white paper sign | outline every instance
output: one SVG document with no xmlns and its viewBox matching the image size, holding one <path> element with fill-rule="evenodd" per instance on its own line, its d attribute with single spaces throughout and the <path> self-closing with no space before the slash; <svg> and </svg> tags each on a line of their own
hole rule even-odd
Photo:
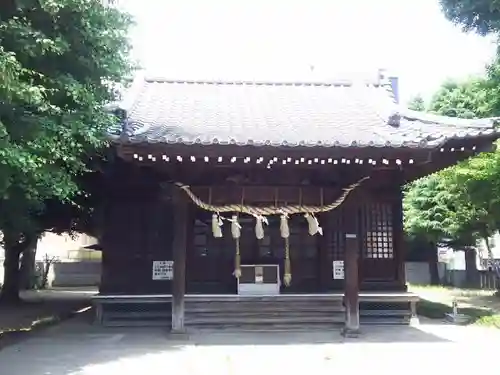
<svg viewBox="0 0 500 375">
<path fill-rule="evenodd" d="M 333 279 L 344 279 L 344 261 L 342 260 L 337 260 L 333 261 Z"/>
<path fill-rule="evenodd" d="M 173 278 L 173 261 L 169 260 L 170 261 L 153 261 L 152 270 L 152 279 L 155 280 L 172 280 Z"/>
<path fill-rule="evenodd" d="M 261 266 L 256 266 L 255 269 L 255 283 L 258 284 L 262 284 L 264 280 L 263 275 L 263 267 Z"/>
</svg>

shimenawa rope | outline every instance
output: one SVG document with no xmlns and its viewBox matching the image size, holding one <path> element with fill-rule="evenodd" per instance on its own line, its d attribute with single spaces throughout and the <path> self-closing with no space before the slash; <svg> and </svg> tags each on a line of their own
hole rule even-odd
<svg viewBox="0 0 500 375">
<path fill-rule="evenodd" d="M 343 189 L 343 192 L 337 200 L 325 206 L 293 205 L 280 206 L 280 207 L 273 206 L 261 207 L 239 204 L 224 205 L 220 206 L 207 203 L 202 200 L 193 193 L 188 186 L 178 182 L 174 184 L 183 190 L 198 207 L 216 213 L 233 212 L 244 213 L 255 216 L 260 215 L 260 216 L 290 214 L 308 213 L 312 214 L 326 212 L 333 210 L 343 203 L 350 193 L 363 182 L 370 178 L 367 176 Z"/>
</svg>

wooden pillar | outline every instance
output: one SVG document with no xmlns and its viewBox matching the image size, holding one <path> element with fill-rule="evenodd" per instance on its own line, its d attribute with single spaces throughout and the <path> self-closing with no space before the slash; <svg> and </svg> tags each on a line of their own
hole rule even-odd
<svg viewBox="0 0 500 375">
<path fill-rule="evenodd" d="M 345 239 L 345 252 L 344 269 L 345 273 L 344 290 L 344 302 L 346 310 L 346 315 L 345 326 L 342 333 L 344 337 L 355 337 L 359 334 L 360 324 L 359 301 L 359 277 L 358 272 L 359 242 L 360 240 L 358 224 L 358 205 L 354 197 L 350 197 L 349 202 L 346 202 L 345 210 L 343 210 L 343 228 Z"/>
<path fill-rule="evenodd" d="M 184 320 L 184 305 L 185 287 L 186 265 L 187 234 L 188 218 L 188 203 L 184 192 L 174 186 L 172 193 L 174 214 L 173 261 L 172 303 L 172 318 L 171 333 L 185 333 Z"/>
<path fill-rule="evenodd" d="M 318 237 L 318 248 L 319 252 L 317 260 L 319 278 L 319 290 L 322 292 L 327 292 L 331 290 L 332 286 L 332 260 L 333 262 L 328 244 L 332 237 L 332 222 L 331 218 L 332 212 L 327 213 L 322 215 L 319 219 L 322 226 L 324 230 L 324 234 Z"/>
<path fill-rule="evenodd" d="M 393 205 L 393 221 L 392 226 L 393 230 L 394 250 L 394 255 L 397 266 L 396 273 L 396 280 L 400 289 L 406 291 L 406 270 L 405 266 L 406 254 L 406 243 L 404 238 L 403 217 L 403 208 L 402 203 L 403 197 L 402 186 L 400 186 L 397 195 L 396 200 Z"/>
</svg>

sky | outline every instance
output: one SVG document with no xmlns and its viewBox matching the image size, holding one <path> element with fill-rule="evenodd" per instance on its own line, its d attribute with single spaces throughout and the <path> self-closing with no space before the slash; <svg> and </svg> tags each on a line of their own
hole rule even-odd
<svg viewBox="0 0 500 375">
<path fill-rule="evenodd" d="M 403 102 L 418 94 L 427 98 L 447 79 L 464 79 L 472 75 L 483 74 L 485 66 L 492 58 L 496 49 L 492 39 L 464 33 L 444 18 L 437 0 L 161 0 L 122 0 L 122 5 L 134 16 L 136 24 L 131 31 L 134 58 L 138 60 L 147 75 L 181 79 L 292 80 L 317 80 L 326 81 L 355 74 L 375 74 L 380 67 L 400 78 L 400 95 Z"/>
</svg>

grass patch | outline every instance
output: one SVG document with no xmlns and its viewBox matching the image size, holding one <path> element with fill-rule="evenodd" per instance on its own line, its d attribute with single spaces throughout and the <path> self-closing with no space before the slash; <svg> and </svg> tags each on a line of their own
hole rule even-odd
<svg viewBox="0 0 500 375">
<path fill-rule="evenodd" d="M 488 316 L 484 316 L 478 319 L 477 318 L 476 324 L 489 327 L 493 327 L 499 329 L 500 329 L 500 314 L 496 314 L 494 315 Z"/>
<path fill-rule="evenodd" d="M 44 328 L 49 327 L 58 323 L 66 317 L 63 316 L 50 316 L 33 321 L 30 326 L 17 328 L 5 329 L 0 331 L 0 350 L 7 345 L 25 337 L 29 335 L 34 332 Z"/>
<path fill-rule="evenodd" d="M 474 324 L 491 327 L 500 328 L 500 315 L 491 309 L 485 308 L 477 308 L 467 307 L 465 308 L 460 308 L 459 313 L 467 315 L 471 317 L 471 324 Z M 444 319 L 446 314 L 452 312 L 452 308 L 448 304 L 421 299 L 417 306 L 417 314 L 431 319 Z"/>
<path fill-rule="evenodd" d="M 33 320 L 31 324 L 27 326 L 0 330 L 0 350 L 6 346 L 20 339 L 27 337 L 31 334 L 38 331 L 55 325 L 61 322 L 71 318 L 76 315 L 86 311 L 91 308 L 89 307 L 77 310 L 74 309 L 47 316 Z"/>
<path fill-rule="evenodd" d="M 419 293 L 432 292 L 441 293 L 457 297 L 472 297 L 489 295 L 496 294 L 492 291 L 488 290 L 474 289 L 468 289 L 452 287 L 448 286 L 432 285 L 412 285 L 408 284 L 408 290 L 418 294 Z"/>
<path fill-rule="evenodd" d="M 491 290 L 471 289 L 455 288 L 457 287 L 422 285 L 409 285 L 409 289 L 420 296 L 421 300 L 417 309 L 419 315 L 433 319 L 444 319 L 445 315 L 452 312 L 452 305 L 453 301 L 457 302 L 459 307 L 458 312 L 468 316 L 472 319 L 469 323 L 491 327 L 500 328 L 500 299 L 497 293 Z"/>
</svg>

